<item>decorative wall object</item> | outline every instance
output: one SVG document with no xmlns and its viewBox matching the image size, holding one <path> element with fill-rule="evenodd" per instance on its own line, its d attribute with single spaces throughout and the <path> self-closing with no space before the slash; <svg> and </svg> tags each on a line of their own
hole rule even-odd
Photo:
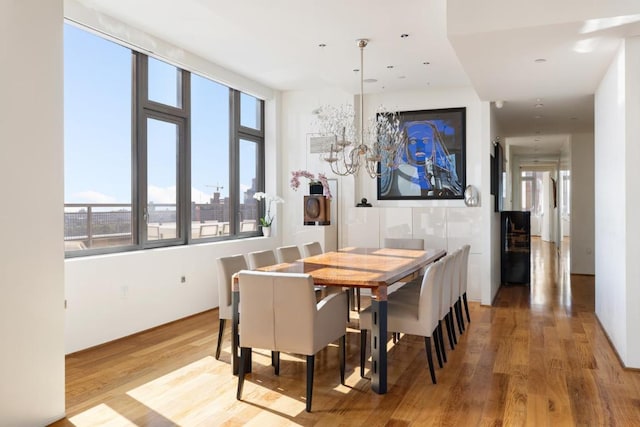
<svg viewBox="0 0 640 427">
<path fill-rule="evenodd" d="M 406 141 L 401 149 L 397 151 L 398 162 L 381 161 L 379 165 L 380 175 L 377 180 L 378 200 L 421 199 L 463 199 L 466 185 L 466 108 L 441 109 L 401 112 L 397 113 L 407 136 Z M 396 168 L 386 166 L 388 163 L 398 164 Z"/>
<path fill-rule="evenodd" d="M 464 198 L 466 206 L 471 207 L 475 207 L 479 205 L 479 194 L 477 190 L 474 186 L 470 185 L 468 185 L 465 190 L 464 194 Z"/>
<path fill-rule="evenodd" d="M 321 194 L 312 194 L 308 196 L 304 196 L 304 225 L 330 225 L 330 200 Z"/>
</svg>

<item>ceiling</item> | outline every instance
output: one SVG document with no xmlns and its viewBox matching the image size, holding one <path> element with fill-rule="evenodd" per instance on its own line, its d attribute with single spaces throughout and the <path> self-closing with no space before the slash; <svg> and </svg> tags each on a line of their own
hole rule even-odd
<svg viewBox="0 0 640 427">
<path fill-rule="evenodd" d="M 392 3 L 387 0 L 334 0 L 312 1 L 288 0 L 246 0 L 240 1 L 202 0 L 77 0 L 81 4 L 198 55 L 218 65 L 272 88 L 283 91 L 337 87 L 354 94 L 359 93 L 360 55 L 355 39 L 366 38 L 370 40 L 364 51 L 364 79 L 376 79 L 364 87 L 365 93 L 468 86 L 472 84 L 482 101 L 502 101 L 502 108 L 495 108 L 496 119 L 504 137 L 518 136 L 522 152 L 539 152 L 542 145 L 545 151 L 561 149 L 566 139 L 557 135 L 593 130 L 593 94 L 623 38 L 640 34 L 640 3 L 636 0 L 609 0 L 605 2 L 538 0 L 524 10 L 522 3 L 509 0 L 408 0 Z"/>
</svg>

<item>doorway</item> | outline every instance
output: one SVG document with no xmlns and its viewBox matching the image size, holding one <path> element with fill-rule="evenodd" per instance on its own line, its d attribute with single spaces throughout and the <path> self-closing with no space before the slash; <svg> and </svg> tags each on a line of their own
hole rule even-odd
<svg viewBox="0 0 640 427">
<path fill-rule="evenodd" d="M 531 211 L 531 236 L 538 236 L 544 241 L 555 242 L 558 248 L 563 244 L 569 244 L 571 225 L 570 213 L 571 187 L 571 177 L 570 170 L 565 170 L 533 168 L 522 166 L 520 172 L 520 205 L 522 210 Z"/>
</svg>

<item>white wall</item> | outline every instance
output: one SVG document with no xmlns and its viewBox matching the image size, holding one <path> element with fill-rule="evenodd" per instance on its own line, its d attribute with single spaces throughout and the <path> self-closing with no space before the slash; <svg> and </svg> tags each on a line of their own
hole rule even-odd
<svg viewBox="0 0 640 427">
<path fill-rule="evenodd" d="M 109 255 L 69 259 L 65 261 L 65 296 L 67 300 L 65 341 L 65 352 L 70 353 L 122 337 L 218 306 L 216 257 L 277 247 L 280 243 L 284 226 L 282 210 L 287 206 L 274 205 L 276 218 L 270 238 L 259 238 L 121 253 Z M 188 70 L 193 71 L 235 88 L 265 99 L 265 155 L 266 167 L 265 186 L 267 192 L 277 193 L 281 185 L 279 140 L 280 128 L 276 118 L 280 113 L 280 93 L 209 62 L 187 51 L 95 11 L 73 0 L 65 0 L 65 17 L 129 44 L 138 50 L 151 51 L 157 56 Z M 180 280 L 183 275 L 187 279 L 183 285 Z"/>
<path fill-rule="evenodd" d="M 65 406 L 63 337 L 64 333 L 63 220 L 62 215 L 63 195 L 63 172 L 62 5 L 60 0 L 46 1 L 25 0 L 0 2 L 0 52 L 4 62 L 0 70 L 0 91 L 2 98 L 0 109 L 1 148 L 0 163 L 0 186 L 3 204 L 0 214 L 0 222 L 3 226 L 3 243 L 0 249 L 0 343 L 0 424 L 10 426 L 33 426 L 46 425 L 64 416 Z"/>
<path fill-rule="evenodd" d="M 584 134 L 573 134 L 571 142 L 571 209 L 570 232 L 571 274 L 595 274 L 595 237 L 594 233 L 595 221 L 594 158 L 594 136 L 591 132 Z"/>
<path fill-rule="evenodd" d="M 375 207 L 365 208 L 353 207 L 347 208 L 347 219 L 344 226 L 347 230 L 346 240 L 344 246 L 383 247 L 385 238 L 410 238 L 423 239 L 427 248 L 439 248 L 451 252 L 461 247 L 465 244 L 469 244 L 475 253 L 469 256 L 469 270 L 467 288 L 467 295 L 470 300 L 481 301 L 483 289 L 481 289 L 483 269 L 484 232 L 477 222 L 478 218 L 477 208 L 464 207 L 456 208 L 434 207 Z"/>
<path fill-rule="evenodd" d="M 485 243 L 489 245 L 489 251 L 491 255 L 491 267 L 490 286 L 483 290 L 482 301 L 488 301 L 492 302 L 498 292 L 501 282 L 501 258 L 500 243 L 501 239 L 500 232 L 500 213 L 495 211 L 495 198 L 500 197 L 500 193 L 493 196 L 489 197 L 489 203 L 491 204 L 489 216 L 490 220 L 490 239 Z M 497 137 L 503 135 L 502 130 L 496 120 L 495 109 L 495 105 L 491 105 L 487 113 L 489 116 L 488 122 L 490 123 L 490 134 L 489 141 L 495 141 Z M 495 153 L 492 143 L 489 150 L 491 154 Z"/>
<path fill-rule="evenodd" d="M 640 368 L 640 341 L 638 337 L 638 325 L 640 325 L 640 311 L 637 304 L 640 299 L 640 240 L 640 224 L 638 220 L 640 209 L 640 170 L 638 163 L 640 156 L 640 122 L 638 118 L 640 114 L 640 36 L 626 39 L 626 68 L 625 72 L 626 80 L 626 143 L 624 160 L 626 173 L 625 188 L 625 198 L 626 236 L 627 234 L 625 263 L 626 275 L 626 329 L 627 355 L 623 360 L 628 367 Z"/>
<path fill-rule="evenodd" d="M 495 293 L 491 284 L 492 271 L 491 252 L 491 219 L 493 215 L 493 201 L 490 195 L 490 155 L 492 148 L 490 140 L 489 104 L 481 102 L 472 88 L 450 88 L 445 90 L 431 90 L 374 94 L 365 94 L 364 107 L 365 119 L 373 115 L 379 106 L 384 105 L 388 110 L 401 111 L 457 107 L 466 107 L 467 145 L 466 173 L 467 183 L 476 186 L 480 194 L 481 207 L 467 208 L 462 200 L 424 201 L 377 201 L 376 180 L 367 176 L 338 178 L 340 196 L 338 201 L 340 224 L 346 224 L 339 231 L 339 246 L 348 244 L 347 229 L 349 220 L 348 212 L 362 197 L 366 197 L 373 205 L 382 209 L 403 208 L 423 209 L 442 208 L 450 211 L 451 218 L 456 217 L 459 210 L 464 211 L 464 228 L 472 227 L 481 237 L 477 240 L 483 243 L 471 246 L 470 265 L 478 267 L 473 277 L 478 279 L 471 298 L 489 305 Z M 308 133 L 317 131 L 311 111 L 325 104 L 354 104 L 354 97 L 340 90 L 329 91 L 289 91 L 283 94 L 282 142 L 286 148 L 283 152 L 283 194 L 287 200 L 287 205 L 299 205 L 301 209 L 287 210 L 286 221 L 295 228 L 302 223 L 302 196 L 287 188 L 291 170 L 306 169 L 313 173 L 328 172 L 328 177 L 334 177 L 326 164 L 320 160 L 317 154 L 308 154 L 307 145 Z M 373 243 L 381 241 L 380 229 L 372 224 L 365 224 L 362 238 Z M 293 230 L 284 235 L 284 242 L 295 242 L 294 233 L 298 232 Z M 390 218 L 382 212 L 380 218 Z"/>
<path fill-rule="evenodd" d="M 283 244 L 297 244 L 303 241 L 308 241 L 309 236 L 320 231 L 313 231 L 317 226 L 303 226 L 303 196 L 309 193 L 306 189 L 307 179 L 301 179 L 301 187 L 296 191 L 290 187 L 291 171 L 306 170 L 314 174 L 325 173 L 329 179 L 336 179 L 337 192 L 338 196 L 332 200 L 332 210 L 336 208 L 336 216 L 331 218 L 332 226 L 337 225 L 338 240 L 337 245 L 341 246 L 343 229 L 339 224 L 344 224 L 344 206 L 353 206 L 353 177 L 340 177 L 332 174 L 329 165 L 321 159 L 319 154 L 309 154 L 309 135 L 319 132 L 317 118 L 312 112 L 318 108 L 327 105 L 339 106 L 344 105 L 354 105 L 354 100 L 352 95 L 338 89 L 325 89 L 314 91 L 289 91 L 282 94 L 280 122 L 282 150 L 278 154 L 282 167 L 278 172 L 281 185 L 279 193 L 285 200 L 282 220 L 287 226 L 283 231 Z"/>
<path fill-rule="evenodd" d="M 640 244 L 637 214 L 640 204 L 638 185 L 640 170 L 637 165 L 639 155 L 637 143 L 640 132 L 640 122 L 636 119 L 640 114 L 639 96 L 640 90 L 640 65 L 637 58 L 640 54 L 640 38 L 630 38 L 624 42 L 599 85 L 595 95 L 595 144 L 594 148 L 595 166 L 595 244 L 598 255 L 595 259 L 596 277 L 596 314 L 625 365 L 629 367 L 640 368 L 640 344 L 637 338 L 637 326 L 640 322 L 640 312 L 636 306 L 640 296 L 638 284 L 640 264 Z"/>
<path fill-rule="evenodd" d="M 67 313 L 66 321 L 65 350 L 69 353 L 116 339 L 178 319 L 210 309 L 218 306 L 218 283 L 216 261 L 217 257 L 248 253 L 252 251 L 277 247 L 278 237 L 264 238 L 260 237 L 216 243 L 203 244 L 70 259 L 65 262 Z M 182 275 L 187 281 L 181 284 Z"/>
</svg>

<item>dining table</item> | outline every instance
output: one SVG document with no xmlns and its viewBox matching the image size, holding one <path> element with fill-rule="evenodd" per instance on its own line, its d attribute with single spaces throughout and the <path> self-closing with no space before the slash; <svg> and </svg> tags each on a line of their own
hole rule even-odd
<svg viewBox="0 0 640 427">
<path fill-rule="evenodd" d="M 290 263 L 282 263 L 257 269 L 261 271 L 292 273 L 302 273 L 312 275 L 315 285 L 334 286 L 343 288 L 370 289 L 371 293 L 372 328 L 371 335 L 371 386 L 373 391 L 379 394 L 385 394 L 387 389 L 387 291 L 389 286 L 408 276 L 417 273 L 431 263 L 446 255 L 446 251 L 442 249 L 413 250 L 409 249 L 346 247 L 338 250 L 300 259 Z M 232 339 L 232 357 L 233 373 L 237 375 L 239 360 L 238 352 L 239 340 L 238 330 L 239 320 L 239 288 L 236 277 L 232 285 L 233 324 Z"/>
</svg>

